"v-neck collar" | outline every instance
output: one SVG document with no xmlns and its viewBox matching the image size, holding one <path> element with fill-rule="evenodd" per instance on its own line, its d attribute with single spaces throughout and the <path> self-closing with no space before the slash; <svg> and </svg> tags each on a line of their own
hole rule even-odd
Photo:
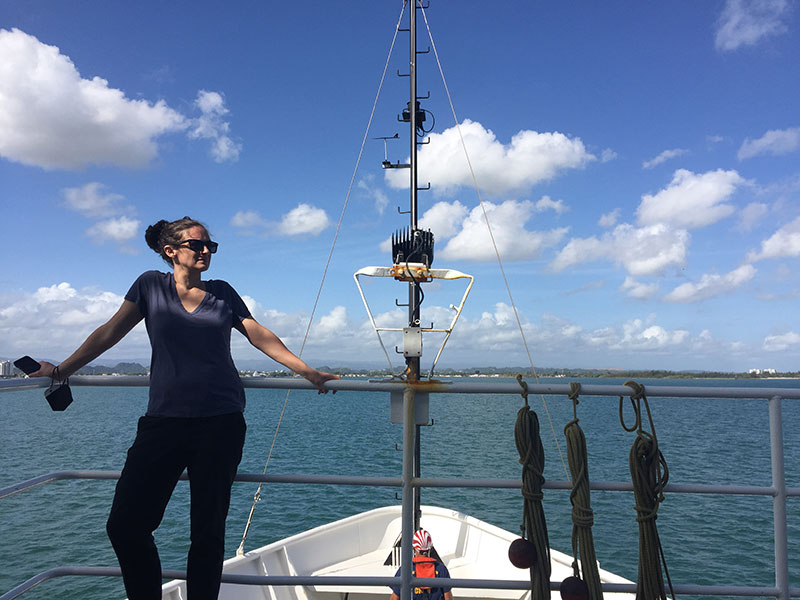
<svg viewBox="0 0 800 600">
<path fill-rule="evenodd" d="M 184 311 L 187 314 L 192 315 L 196 314 L 201 307 L 206 302 L 208 295 L 208 282 L 205 282 L 206 286 L 203 297 L 194 310 L 190 311 L 184 305 L 177 290 L 177 283 L 172 273 L 169 273 L 170 281 L 170 287 L 175 299 Z"/>
</svg>

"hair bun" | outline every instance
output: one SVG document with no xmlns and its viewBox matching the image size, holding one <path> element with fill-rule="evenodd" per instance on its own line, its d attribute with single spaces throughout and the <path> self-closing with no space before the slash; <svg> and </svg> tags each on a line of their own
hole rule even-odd
<svg viewBox="0 0 800 600">
<path fill-rule="evenodd" d="M 164 261 L 170 266 L 174 265 L 173 260 L 164 250 L 165 246 L 176 246 L 181 244 L 182 237 L 181 232 L 194 227 L 200 227 L 208 232 L 207 228 L 204 224 L 189 217 L 185 217 L 175 221 L 161 220 L 147 228 L 145 234 L 145 239 L 148 246 L 154 251 L 161 256 Z"/>
<path fill-rule="evenodd" d="M 148 246 L 157 253 L 161 254 L 161 248 L 160 239 L 165 227 L 169 225 L 168 221 L 163 219 L 152 225 L 146 229 L 145 235 L 145 239 Z"/>
</svg>

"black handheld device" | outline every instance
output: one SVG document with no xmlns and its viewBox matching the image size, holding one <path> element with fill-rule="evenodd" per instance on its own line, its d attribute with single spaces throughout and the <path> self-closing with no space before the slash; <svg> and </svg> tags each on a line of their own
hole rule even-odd
<svg viewBox="0 0 800 600">
<path fill-rule="evenodd" d="M 50 386 L 45 392 L 45 397 L 53 411 L 63 411 L 72 403 L 72 396 L 71 391 L 67 382 L 57 382 L 53 381 Z M 37 371 L 41 368 L 40 364 L 29 356 L 26 355 L 15 361 L 14 365 L 28 375 Z"/>
<path fill-rule="evenodd" d="M 54 381 L 51 385 L 45 392 L 45 397 L 50 406 L 53 411 L 63 411 L 71 404 L 73 400 L 70 387 L 66 381 L 58 383 Z"/>
<path fill-rule="evenodd" d="M 26 355 L 17 360 L 13 363 L 16 367 L 28 375 L 37 371 L 41 368 L 40 364 L 29 356 Z"/>
</svg>

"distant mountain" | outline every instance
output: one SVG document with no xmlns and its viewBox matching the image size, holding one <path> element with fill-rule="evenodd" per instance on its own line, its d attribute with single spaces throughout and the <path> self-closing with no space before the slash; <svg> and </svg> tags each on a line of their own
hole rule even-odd
<svg viewBox="0 0 800 600">
<path fill-rule="evenodd" d="M 77 371 L 76 375 L 96 375 L 109 374 L 132 375 L 146 375 L 150 369 L 135 362 L 121 362 L 112 367 L 102 365 L 86 366 Z"/>
</svg>

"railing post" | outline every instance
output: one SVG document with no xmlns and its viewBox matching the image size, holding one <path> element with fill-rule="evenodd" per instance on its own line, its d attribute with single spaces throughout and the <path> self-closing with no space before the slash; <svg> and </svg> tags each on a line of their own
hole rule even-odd
<svg viewBox="0 0 800 600">
<path fill-rule="evenodd" d="M 783 433 L 781 397 L 776 395 L 769 399 L 770 438 L 771 458 L 772 484 L 775 490 L 775 495 L 773 499 L 774 525 L 775 581 L 779 592 L 778 600 L 789 600 L 788 540 L 787 533 L 787 491 L 785 479 L 783 443 Z"/>
<path fill-rule="evenodd" d="M 413 487 L 415 435 L 416 431 L 415 421 L 414 392 L 413 388 L 409 386 L 404 390 L 403 399 L 403 455 L 402 478 L 402 526 L 401 559 L 401 600 L 412 600 L 411 577 L 413 524 L 414 520 L 414 491 Z"/>
</svg>

